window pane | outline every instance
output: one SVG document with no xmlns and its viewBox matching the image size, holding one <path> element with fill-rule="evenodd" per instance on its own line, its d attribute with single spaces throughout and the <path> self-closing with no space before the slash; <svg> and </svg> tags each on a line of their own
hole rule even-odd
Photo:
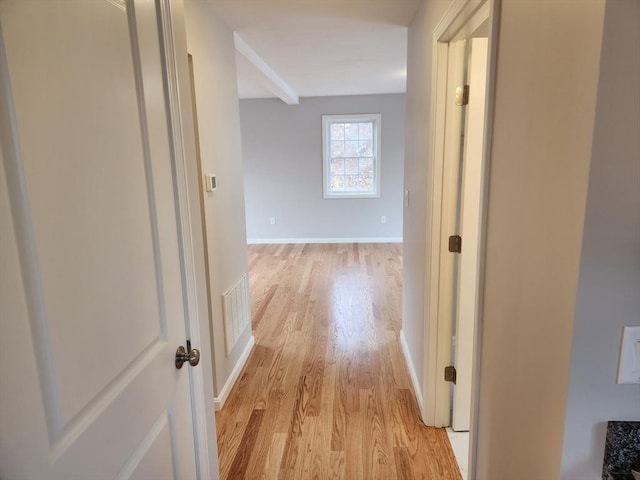
<svg viewBox="0 0 640 480">
<path fill-rule="evenodd" d="M 330 173 L 332 176 L 335 175 L 342 175 L 346 172 L 344 172 L 345 167 L 345 163 L 344 159 L 340 158 L 332 158 L 330 164 Z"/>
<path fill-rule="evenodd" d="M 359 126 L 359 139 L 372 139 L 373 135 L 373 130 L 372 126 L 373 126 L 372 122 L 364 122 L 358 124 Z"/>
<path fill-rule="evenodd" d="M 358 180 L 358 176 L 356 175 L 350 175 L 346 177 L 346 180 L 344 189 L 347 191 L 356 191 L 360 190 Z"/>
<path fill-rule="evenodd" d="M 331 124 L 331 128 L 330 135 L 332 140 L 343 140 L 344 138 L 344 123 L 333 123 Z"/>
<path fill-rule="evenodd" d="M 344 144 L 344 156 L 349 157 L 353 157 L 357 156 L 358 145 L 358 141 L 345 141 Z"/>
<path fill-rule="evenodd" d="M 345 173 L 348 174 L 354 175 L 358 174 L 359 170 L 359 163 L 357 158 L 348 158 L 346 159 L 345 160 Z"/>
<path fill-rule="evenodd" d="M 335 175 L 337 176 L 332 175 L 330 179 L 330 191 L 334 192 L 339 191 L 343 191 L 344 187 L 345 181 L 344 182 L 345 177 L 340 175 Z"/>
<path fill-rule="evenodd" d="M 371 156 L 373 155 L 372 146 L 372 140 L 370 139 L 368 140 L 360 140 L 358 144 L 358 155 L 361 156 Z"/>
<path fill-rule="evenodd" d="M 359 130 L 358 126 L 360 125 L 357 123 L 346 123 L 345 126 L 345 139 L 348 140 L 358 140 Z"/>
<path fill-rule="evenodd" d="M 373 174 L 373 158 L 360 158 L 359 161 L 359 173 L 362 175 L 371 176 L 372 178 Z"/>
<path fill-rule="evenodd" d="M 373 173 L 372 173 L 368 175 L 367 174 L 363 174 L 359 175 L 359 180 L 360 188 L 362 191 L 373 192 L 374 188 Z"/>
<path fill-rule="evenodd" d="M 341 157 L 345 156 L 344 142 L 342 141 L 332 141 L 331 144 L 331 157 Z"/>
</svg>

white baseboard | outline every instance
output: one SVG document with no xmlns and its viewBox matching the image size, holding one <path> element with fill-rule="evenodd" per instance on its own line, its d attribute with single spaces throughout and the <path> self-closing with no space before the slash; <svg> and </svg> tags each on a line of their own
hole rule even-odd
<svg viewBox="0 0 640 480">
<path fill-rule="evenodd" d="M 409 351 L 404 332 L 404 330 L 400 330 L 400 341 L 404 358 L 410 377 L 420 412 L 421 417 L 424 423 L 426 417 L 425 406 L 421 388 Z"/>
<path fill-rule="evenodd" d="M 255 343 L 255 339 L 253 335 L 249 339 L 246 346 L 233 369 L 226 381 L 218 396 L 214 397 L 214 408 L 216 412 L 222 409 L 225 403 L 247 360 Z"/>
<path fill-rule="evenodd" d="M 247 244 L 303 244 L 307 243 L 312 244 L 354 243 L 402 243 L 403 239 L 394 237 L 390 238 L 379 238 L 360 237 L 356 238 L 271 238 L 265 239 L 247 238 Z"/>
</svg>

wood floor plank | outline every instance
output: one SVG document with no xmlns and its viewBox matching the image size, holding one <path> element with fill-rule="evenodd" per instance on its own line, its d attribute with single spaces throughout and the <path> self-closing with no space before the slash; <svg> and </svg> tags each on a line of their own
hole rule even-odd
<svg viewBox="0 0 640 480">
<path fill-rule="evenodd" d="M 361 412 L 363 424 L 362 451 L 365 471 L 371 473 L 371 478 L 381 478 L 392 480 L 396 478 L 395 460 L 390 445 L 388 445 L 386 435 L 383 430 L 384 426 L 384 421 L 380 403 L 378 398 L 374 389 L 361 389 L 360 394 Z"/>
<path fill-rule="evenodd" d="M 234 478 L 229 475 L 238 448 L 243 437 L 243 434 L 246 428 L 247 422 L 233 422 L 231 418 L 226 423 L 224 418 L 217 417 L 217 425 L 223 424 L 224 431 L 218 428 L 218 444 L 220 471 L 221 478 L 228 479 Z M 224 452 L 223 456 L 220 452 Z"/>
<path fill-rule="evenodd" d="M 366 478 L 371 478 L 371 472 L 367 472 L 367 468 L 363 454 L 364 449 L 368 449 L 370 445 L 364 445 L 363 433 L 365 424 L 363 416 L 359 411 L 351 410 L 347 412 L 346 421 L 346 432 L 344 445 L 345 459 L 345 476 L 349 479 L 365 479 L 365 471 L 367 473 Z"/>
<path fill-rule="evenodd" d="M 345 369 L 341 368 L 341 363 L 336 366 L 336 375 L 333 408 L 333 417 L 331 435 L 331 451 L 345 451 L 346 434 L 347 414 L 349 410 L 347 403 L 347 393 L 348 383 Z"/>
<path fill-rule="evenodd" d="M 249 422 L 248 422 L 239 446 L 238 446 L 234 460 L 229 471 L 229 478 L 244 478 L 250 456 L 253 452 L 253 448 L 255 444 L 260 427 L 261 422 L 264 414 L 264 410 L 254 410 L 251 415 Z"/>
<path fill-rule="evenodd" d="M 277 420 L 277 409 L 269 408 L 263 410 L 264 413 L 261 422 L 259 431 L 256 432 L 256 437 L 252 453 L 249 459 L 246 471 L 245 478 L 250 479 L 256 479 L 261 478 L 266 475 L 268 470 L 272 478 L 277 479 L 283 450 L 286 440 L 286 434 L 275 432 L 275 424 Z M 282 445 L 273 446 L 274 440 Z M 275 461 L 278 465 L 272 465 Z M 271 462 L 270 467 L 266 464 Z M 276 448 L 275 452 L 272 448 Z"/>
<path fill-rule="evenodd" d="M 253 329 L 258 327 L 278 288 L 278 284 L 274 284 L 269 287 L 269 289 L 264 296 L 257 311 L 253 316 L 252 321 Z"/>
<path fill-rule="evenodd" d="M 331 451 L 330 454 L 329 473 L 327 478 L 331 480 L 346 480 L 345 467 L 345 455 L 344 451 L 334 452 L 336 451 Z"/>
<path fill-rule="evenodd" d="M 264 464 L 263 472 L 260 478 L 263 480 L 277 480 L 279 474 L 282 457 L 286 440 L 286 434 L 282 433 L 274 433 L 272 437 L 267 455 Z"/>
<path fill-rule="evenodd" d="M 402 298 L 402 254 L 399 244 L 286 244 L 249 246 L 250 287 L 253 332 L 256 344 L 222 411 L 216 413 L 221 475 L 222 480 L 256 479 L 305 480 L 309 479 L 378 480 L 461 480 L 445 430 L 423 426 L 399 341 Z"/>
<path fill-rule="evenodd" d="M 416 477 L 413 471 L 412 464 L 410 456 L 405 447 L 394 447 L 394 454 L 397 477 L 404 480 L 414 480 Z"/>
</svg>

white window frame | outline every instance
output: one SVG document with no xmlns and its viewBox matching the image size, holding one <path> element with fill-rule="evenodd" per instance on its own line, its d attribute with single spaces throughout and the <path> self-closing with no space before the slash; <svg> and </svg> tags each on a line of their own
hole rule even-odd
<svg viewBox="0 0 640 480">
<path fill-rule="evenodd" d="M 380 198 L 381 170 L 381 114 L 350 114 L 348 115 L 322 115 L 323 177 L 323 195 L 325 199 L 334 198 Z M 330 192 L 330 188 L 331 140 L 331 123 L 357 123 L 360 122 L 373 122 L 373 143 L 372 148 L 373 152 L 374 174 L 374 192 L 349 192 L 345 191 L 337 192 Z"/>
</svg>

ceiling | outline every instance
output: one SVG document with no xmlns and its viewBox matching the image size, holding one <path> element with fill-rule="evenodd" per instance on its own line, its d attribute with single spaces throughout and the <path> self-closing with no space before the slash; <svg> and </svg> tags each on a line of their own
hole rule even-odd
<svg viewBox="0 0 640 480">
<path fill-rule="evenodd" d="M 288 103 L 297 103 L 298 97 L 405 92 L 406 85 L 406 60 L 407 28 L 421 0 L 210 0 L 218 14 L 236 32 L 238 87 L 240 98 L 258 98 L 279 97 Z"/>
</svg>

